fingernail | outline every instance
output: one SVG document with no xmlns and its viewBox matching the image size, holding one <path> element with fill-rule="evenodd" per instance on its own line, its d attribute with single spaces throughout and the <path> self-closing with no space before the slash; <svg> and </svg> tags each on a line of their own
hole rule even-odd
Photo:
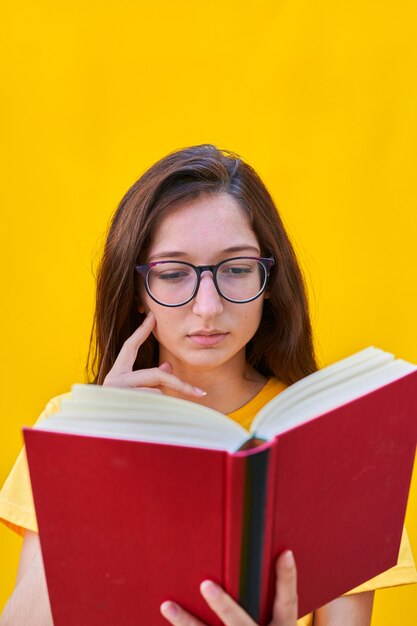
<svg viewBox="0 0 417 626">
<path fill-rule="evenodd" d="M 284 562 L 285 566 L 289 569 L 293 567 L 294 565 L 294 557 L 292 551 L 288 551 L 285 555 L 284 558 Z"/>
<path fill-rule="evenodd" d="M 220 589 L 219 588 L 216 584 L 211 581 L 203 581 L 200 586 L 200 589 L 202 594 L 206 599 L 210 600 L 214 600 L 218 597 L 220 593 Z"/>
<path fill-rule="evenodd" d="M 162 614 L 168 618 L 172 618 L 172 619 L 178 616 L 179 612 L 179 608 L 178 607 L 175 603 L 169 601 L 165 601 L 160 607 L 160 610 Z"/>
<path fill-rule="evenodd" d="M 193 386 L 193 389 L 198 395 L 202 396 L 206 396 L 208 394 L 205 391 L 197 387 Z"/>
</svg>

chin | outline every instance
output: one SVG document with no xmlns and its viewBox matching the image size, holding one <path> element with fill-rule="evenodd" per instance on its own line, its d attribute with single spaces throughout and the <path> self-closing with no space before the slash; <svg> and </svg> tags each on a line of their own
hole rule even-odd
<svg viewBox="0 0 417 626">
<path fill-rule="evenodd" d="M 188 366 L 193 368 L 194 371 L 200 371 L 211 370 L 224 364 L 229 359 L 209 358 L 195 358 L 193 359 L 188 359 L 184 361 Z"/>
<path fill-rule="evenodd" d="M 212 370 L 225 364 L 234 359 L 240 351 L 240 350 L 230 353 L 225 353 L 219 350 L 213 349 L 204 349 L 202 350 L 195 351 L 191 354 L 179 356 L 179 361 L 193 368 L 194 371 L 198 371 Z"/>
</svg>

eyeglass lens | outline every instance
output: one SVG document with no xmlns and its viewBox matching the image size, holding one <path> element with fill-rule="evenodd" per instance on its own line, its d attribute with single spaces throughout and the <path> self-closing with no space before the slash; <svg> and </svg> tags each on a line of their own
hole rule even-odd
<svg viewBox="0 0 417 626">
<path fill-rule="evenodd" d="M 236 302 L 242 302 L 252 299 L 262 292 L 267 278 L 265 266 L 255 259 L 243 258 L 223 262 L 218 268 L 216 277 L 219 290 L 223 296 Z M 190 299 L 193 295 L 198 279 L 197 271 L 192 267 L 182 262 L 161 262 L 152 267 L 147 275 L 148 288 L 154 298 L 161 303 L 171 305 L 180 304 Z"/>
</svg>

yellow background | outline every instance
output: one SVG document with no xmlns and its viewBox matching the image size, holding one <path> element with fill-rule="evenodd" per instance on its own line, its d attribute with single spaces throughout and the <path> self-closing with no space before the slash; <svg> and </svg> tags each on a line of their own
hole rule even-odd
<svg viewBox="0 0 417 626">
<path fill-rule="evenodd" d="M 125 191 L 149 165 L 172 149 L 209 141 L 240 153 L 259 171 L 275 198 L 302 261 L 309 285 L 319 358 L 323 365 L 372 343 L 417 363 L 416 215 L 417 9 L 413 0 L 332 2 L 328 0 L 236 1 L 101 1 L 3 0 L 0 29 L 2 146 L 1 153 L 1 341 L 0 484 L 4 480 L 21 445 L 20 426 L 33 423 L 48 399 L 82 380 L 93 307 L 94 281 L 92 273 L 110 215 Z M 417 585 L 377 592 L 372 626 L 413 625 L 417 622 Z M 12 590 L 21 540 L 0 526 L 0 608 Z M 417 556 L 417 474 L 415 470 L 407 517 L 411 545 Z"/>
</svg>

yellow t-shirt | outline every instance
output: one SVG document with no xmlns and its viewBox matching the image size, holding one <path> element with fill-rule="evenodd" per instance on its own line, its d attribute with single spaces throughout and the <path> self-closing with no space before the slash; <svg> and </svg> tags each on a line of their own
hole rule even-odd
<svg viewBox="0 0 417 626">
<path fill-rule="evenodd" d="M 23 535 L 25 529 L 38 532 L 25 453 L 24 448 L 20 454 L 0 493 L 0 520 L 19 534 Z M 404 527 L 397 565 L 381 574 L 350 591 L 345 595 L 366 591 L 375 590 L 381 588 L 417 582 L 417 574 L 407 535 Z M 272 377 L 255 397 L 246 404 L 228 416 L 248 430 L 254 416 L 265 404 L 283 390 L 286 386 Z M 58 411 L 62 399 L 69 396 L 70 392 L 51 399 L 38 419 L 37 423 Z M 312 614 L 304 617 L 297 621 L 297 626 L 311 626 L 313 622 Z"/>
</svg>

